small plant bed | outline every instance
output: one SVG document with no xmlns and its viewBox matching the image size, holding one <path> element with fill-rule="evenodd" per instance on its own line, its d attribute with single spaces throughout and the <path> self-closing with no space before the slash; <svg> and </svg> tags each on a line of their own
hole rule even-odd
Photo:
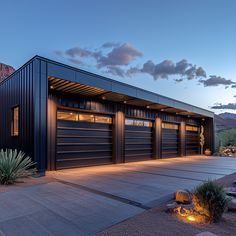
<svg viewBox="0 0 236 236">
<path fill-rule="evenodd" d="M 176 202 L 167 205 L 169 212 L 174 214 L 177 217 L 185 222 L 204 223 L 215 223 L 220 221 L 224 212 L 227 210 L 228 204 L 232 199 L 228 196 L 227 196 L 223 186 L 218 183 L 211 181 L 202 184 L 195 188 L 192 193 L 184 190 L 180 190 L 176 192 Z M 189 203 L 186 205 L 184 204 Z"/>
<path fill-rule="evenodd" d="M 56 181 L 52 177 L 46 176 L 39 178 L 38 177 L 35 166 L 36 163 L 32 162 L 30 157 L 26 156 L 23 152 L 15 150 L 8 149 L 6 150 L 0 150 L 0 193 L 9 191 L 14 190 L 18 188 L 26 187 L 38 184 L 46 183 Z"/>
<path fill-rule="evenodd" d="M 230 211 L 225 210 L 222 215 L 221 219 L 215 222 L 211 222 L 208 218 L 208 220 L 197 212 L 194 211 L 194 207 L 192 201 L 192 194 L 188 191 L 184 190 L 183 189 L 184 193 L 177 197 L 182 197 L 183 203 L 177 203 L 172 201 L 159 207 L 151 209 L 133 217 L 112 227 L 101 232 L 96 234 L 97 236 L 120 235 L 138 236 L 145 235 L 153 235 L 164 236 L 168 235 L 183 236 L 181 235 L 195 236 L 198 234 L 205 232 L 210 232 L 219 236 L 235 236 L 236 222 L 236 212 Z M 234 183 L 236 179 L 236 173 L 229 175 L 224 177 L 214 182 L 221 185 L 224 187 L 236 186 Z M 178 214 L 176 211 L 180 211 L 181 209 L 181 214 Z M 171 208 L 177 210 L 175 211 L 170 210 Z M 221 192 L 222 188 L 220 187 L 219 191 Z M 205 188 L 209 188 L 207 185 Z M 222 213 L 222 207 L 220 211 Z"/>
<path fill-rule="evenodd" d="M 23 152 L 19 151 L 19 152 L 16 150 L 9 149 L 5 150 L 0 150 L 0 184 L 5 185 L 13 184 L 17 182 L 20 179 L 25 178 L 36 175 L 36 171 L 35 164 L 37 163 L 32 162 L 30 157 L 26 156 Z"/>
</svg>

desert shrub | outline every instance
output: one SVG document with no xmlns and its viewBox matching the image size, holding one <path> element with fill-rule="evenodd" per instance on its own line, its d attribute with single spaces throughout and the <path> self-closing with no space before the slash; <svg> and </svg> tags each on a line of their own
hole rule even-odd
<svg viewBox="0 0 236 236">
<path fill-rule="evenodd" d="M 228 204 L 228 199 L 226 195 L 222 186 L 214 182 L 210 181 L 209 181 L 195 188 L 193 192 L 193 202 L 194 210 L 205 217 L 206 220 L 210 222 L 216 222 L 220 220 Z"/>
<path fill-rule="evenodd" d="M 26 156 L 23 152 L 19 151 L 19 153 L 17 150 L 7 149 L 6 151 L 2 150 L 0 152 L 0 183 L 3 184 L 11 184 L 15 183 L 18 178 L 22 178 L 32 176 L 36 171 L 35 167 L 34 169 L 35 164 L 36 163 L 32 162 L 30 157 Z"/>
</svg>

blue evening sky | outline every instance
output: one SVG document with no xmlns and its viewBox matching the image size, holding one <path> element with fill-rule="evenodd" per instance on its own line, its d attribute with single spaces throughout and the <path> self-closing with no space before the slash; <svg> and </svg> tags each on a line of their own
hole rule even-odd
<svg viewBox="0 0 236 236">
<path fill-rule="evenodd" d="M 72 47 L 78 47 L 89 50 L 98 50 L 105 42 L 127 43 L 143 54 L 130 62 L 130 66 L 134 66 L 141 68 L 146 61 L 151 60 L 156 64 L 169 59 L 175 63 L 183 59 L 195 65 L 200 66 L 207 72 L 207 78 L 211 75 L 219 76 L 236 83 L 236 0 L 121 0 L 117 1 L 107 0 L 12 0 L 0 1 L 0 20 L 1 24 L 0 37 L 0 62 L 7 63 L 17 68 L 36 54 L 77 67 L 101 74 L 120 81 L 127 83 L 198 106 L 208 109 L 215 103 L 236 103 L 236 88 L 231 88 L 232 83 L 226 90 L 224 85 L 204 87 L 201 82 L 200 86 L 197 78 L 190 80 L 185 79 L 181 82 L 175 82 L 181 75 L 170 75 L 167 80 L 159 78 L 155 80 L 149 73 L 139 73 L 129 77 L 121 77 L 105 73 L 105 68 L 99 69 L 92 58 L 76 58 L 85 62 L 78 65 L 70 62 L 64 52 Z M 55 54 L 58 50 L 64 53 L 63 55 Z M 128 70 L 129 66 L 120 66 Z M 213 110 L 217 113 L 224 110 Z"/>
</svg>

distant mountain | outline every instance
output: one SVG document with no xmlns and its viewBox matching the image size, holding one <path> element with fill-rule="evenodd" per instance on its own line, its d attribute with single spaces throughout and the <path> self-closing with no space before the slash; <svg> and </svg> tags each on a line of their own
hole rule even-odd
<svg viewBox="0 0 236 236">
<path fill-rule="evenodd" d="M 219 114 L 220 117 L 226 119 L 231 119 L 236 120 L 236 114 L 227 112 Z"/>
<path fill-rule="evenodd" d="M 1 63 L 0 64 L 0 82 L 13 73 L 14 73 L 15 69 L 11 66 Z"/>
<path fill-rule="evenodd" d="M 225 112 L 226 113 L 222 113 L 218 115 L 215 115 L 215 120 L 216 128 L 219 130 L 225 129 L 232 128 L 236 127 L 236 114 Z"/>
</svg>

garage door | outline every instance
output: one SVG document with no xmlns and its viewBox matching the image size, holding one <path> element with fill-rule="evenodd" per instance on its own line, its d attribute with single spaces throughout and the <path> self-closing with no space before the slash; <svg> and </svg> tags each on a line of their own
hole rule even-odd
<svg viewBox="0 0 236 236">
<path fill-rule="evenodd" d="M 162 158 L 166 158 L 175 157 L 179 156 L 179 126 L 176 124 L 166 123 L 162 123 Z"/>
<path fill-rule="evenodd" d="M 64 111 L 58 111 L 57 116 L 57 132 L 56 161 L 56 165 L 57 169 L 73 167 L 87 166 L 103 164 L 108 164 L 112 163 L 112 118 L 108 116 L 102 116 L 98 115 L 81 113 Z"/>
<path fill-rule="evenodd" d="M 152 148 L 152 138 L 153 134 L 152 129 L 152 121 L 133 119 L 126 119 L 125 122 L 125 162 L 134 161 L 148 160 L 152 158 L 153 149 Z"/>
<path fill-rule="evenodd" d="M 200 146 L 199 127 L 186 125 L 186 155 L 196 155 L 200 154 Z"/>
</svg>

